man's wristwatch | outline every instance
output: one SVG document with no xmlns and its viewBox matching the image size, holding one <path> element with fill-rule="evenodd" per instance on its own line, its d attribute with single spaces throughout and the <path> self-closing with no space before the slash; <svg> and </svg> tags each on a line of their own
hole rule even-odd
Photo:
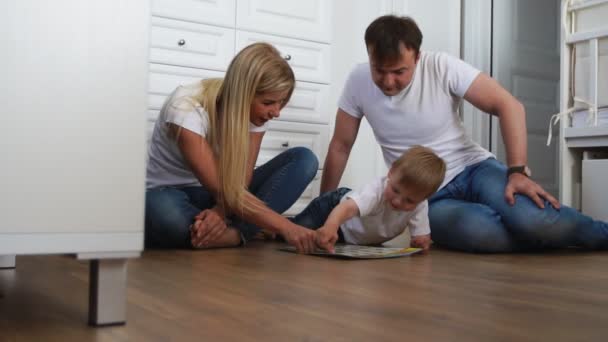
<svg viewBox="0 0 608 342">
<path fill-rule="evenodd" d="M 507 173 L 507 179 L 511 174 L 515 173 L 519 173 L 524 175 L 527 177 L 531 177 L 532 174 L 530 168 L 526 165 L 523 165 L 519 166 L 512 166 L 508 168 Z"/>
</svg>

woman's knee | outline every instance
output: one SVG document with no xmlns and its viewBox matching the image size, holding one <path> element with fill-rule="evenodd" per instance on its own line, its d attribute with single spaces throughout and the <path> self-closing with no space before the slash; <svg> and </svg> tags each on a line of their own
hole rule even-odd
<svg viewBox="0 0 608 342">
<path fill-rule="evenodd" d="M 316 174 L 318 170 L 319 164 L 318 159 L 314 153 L 310 149 L 303 147 L 298 146 L 290 149 L 289 152 L 292 160 L 298 163 L 298 170 L 312 179 Z"/>
</svg>

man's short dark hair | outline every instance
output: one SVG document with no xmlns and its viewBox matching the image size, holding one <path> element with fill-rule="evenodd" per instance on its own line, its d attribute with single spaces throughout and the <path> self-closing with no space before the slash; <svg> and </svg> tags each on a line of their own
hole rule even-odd
<svg viewBox="0 0 608 342">
<path fill-rule="evenodd" d="M 393 15 L 384 15 L 374 20 L 367 28 L 365 34 L 365 41 L 367 48 L 371 50 L 372 55 L 372 59 L 380 63 L 390 63 L 399 59 L 401 55 L 400 46 L 401 42 L 406 48 L 415 50 L 415 56 L 417 57 L 419 53 L 422 40 L 422 34 L 415 21 L 409 17 L 401 17 Z"/>
</svg>

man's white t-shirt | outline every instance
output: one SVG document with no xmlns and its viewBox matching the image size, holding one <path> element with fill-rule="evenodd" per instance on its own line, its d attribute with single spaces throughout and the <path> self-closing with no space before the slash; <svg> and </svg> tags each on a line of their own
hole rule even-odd
<svg viewBox="0 0 608 342">
<path fill-rule="evenodd" d="M 180 187 L 201 186 L 199 181 L 188 166 L 180 151 L 175 138 L 169 134 L 169 124 L 174 124 L 206 138 L 209 128 L 209 115 L 201 105 L 191 97 L 203 91 L 201 81 L 192 85 L 180 86 L 166 99 L 155 125 L 149 146 L 147 167 L 146 188 L 150 189 L 167 186 Z M 267 128 L 267 124 L 258 127 L 250 123 L 250 132 L 264 132 Z"/>
<path fill-rule="evenodd" d="M 442 188 L 468 166 L 494 156 L 471 140 L 467 135 L 458 113 L 461 100 L 477 75 L 479 71 L 461 60 L 444 53 L 421 52 L 412 80 L 408 86 L 395 96 L 385 96 L 372 80 L 369 63 L 358 64 L 350 73 L 339 102 L 339 108 L 354 117 L 367 119 L 382 150 L 385 162 L 389 167 L 401 154 L 414 145 L 422 145 L 430 148 L 446 162 L 447 169 Z"/>
<path fill-rule="evenodd" d="M 404 232 L 405 229 L 409 227 L 411 237 L 416 236 L 430 234 L 430 227 L 428 215 L 428 203 L 426 200 L 422 202 L 412 211 L 398 211 L 394 209 L 385 201 L 384 194 L 384 190 L 388 181 L 387 177 L 381 177 L 366 185 L 359 191 L 352 191 L 347 193 L 342 200 L 351 199 L 355 202 L 359 209 L 360 215 L 352 218 L 341 224 L 341 229 L 345 238 L 345 242 L 351 244 L 366 245 L 379 244 L 390 240 Z"/>
</svg>

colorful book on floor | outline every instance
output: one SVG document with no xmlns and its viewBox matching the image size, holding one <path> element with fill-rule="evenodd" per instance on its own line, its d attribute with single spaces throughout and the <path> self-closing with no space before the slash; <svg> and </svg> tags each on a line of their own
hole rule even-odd
<svg viewBox="0 0 608 342">
<path fill-rule="evenodd" d="M 422 249 L 413 247 L 405 248 L 381 247 L 365 246 L 340 244 L 335 246 L 335 253 L 330 253 L 324 250 L 318 249 L 310 255 L 352 259 L 378 259 L 408 256 L 422 251 Z M 295 247 L 291 246 L 280 247 L 278 250 L 295 253 L 296 251 Z"/>
</svg>

